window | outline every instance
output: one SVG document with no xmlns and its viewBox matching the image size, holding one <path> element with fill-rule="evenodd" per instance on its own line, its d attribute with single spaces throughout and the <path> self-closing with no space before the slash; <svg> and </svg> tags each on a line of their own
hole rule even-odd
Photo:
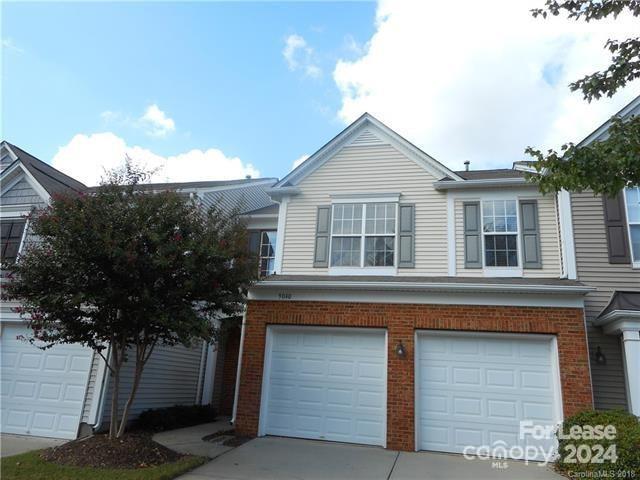
<svg viewBox="0 0 640 480">
<path fill-rule="evenodd" d="M 261 234 L 260 244 L 259 261 L 260 277 L 272 274 L 275 270 L 275 255 L 277 232 L 275 231 L 262 231 Z"/>
<path fill-rule="evenodd" d="M 632 260 L 635 263 L 640 263 L 640 187 L 634 187 L 625 189 L 625 195 L 628 225 L 631 244 Z"/>
<path fill-rule="evenodd" d="M 0 222 L 1 236 L 1 254 L 0 259 L 1 263 L 11 262 L 15 260 L 19 251 L 20 246 L 25 226 L 25 220 L 14 219 L 16 220 L 4 220 Z"/>
<path fill-rule="evenodd" d="M 482 211 L 484 246 L 484 258 L 485 266 L 490 267 L 518 267 L 518 261 L 517 239 L 518 233 L 517 204 L 516 200 L 491 200 L 493 201 L 482 201 Z"/>
<path fill-rule="evenodd" d="M 368 204 L 337 204 L 333 205 L 331 247 L 331 267 L 393 267 L 395 263 L 395 256 L 397 204 L 393 203 L 370 203 Z"/>
</svg>

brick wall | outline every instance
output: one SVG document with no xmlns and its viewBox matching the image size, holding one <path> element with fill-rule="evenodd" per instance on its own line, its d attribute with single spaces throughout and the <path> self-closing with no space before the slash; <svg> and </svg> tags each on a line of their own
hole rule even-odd
<svg viewBox="0 0 640 480">
<path fill-rule="evenodd" d="M 334 302 L 270 301 L 250 301 L 248 306 L 236 426 L 237 433 L 256 436 L 258 428 L 266 328 L 270 324 L 366 327 L 386 328 L 388 335 L 387 448 L 408 451 L 414 451 L 414 329 L 462 330 L 475 331 L 552 334 L 557 335 L 562 387 L 564 414 L 568 416 L 580 410 L 592 407 L 592 396 L 582 309 L 574 308 L 439 305 L 344 303 Z M 406 358 L 399 359 L 392 350 L 400 340 L 406 346 Z"/>
</svg>

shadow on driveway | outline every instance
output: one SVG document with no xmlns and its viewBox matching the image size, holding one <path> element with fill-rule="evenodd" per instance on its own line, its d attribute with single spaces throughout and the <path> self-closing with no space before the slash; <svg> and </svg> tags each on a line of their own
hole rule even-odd
<svg viewBox="0 0 640 480">
<path fill-rule="evenodd" d="M 61 445 L 67 442 L 67 440 L 39 437 L 5 434 L 0 434 L 0 457 L 5 457 L 24 453 L 35 450 L 57 446 Z"/>
<path fill-rule="evenodd" d="M 181 477 L 181 480 L 251 480 L 255 479 L 268 480 L 341 480 L 345 479 L 382 480 L 437 480 L 441 479 L 456 480 L 512 479 L 523 480 L 559 480 L 563 478 L 546 467 L 509 460 L 505 469 L 492 469 L 492 462 L 485 460 L 466 460 L 464 456 L 424 452 L 413 453 L 392 451 L 380 448 L 337 443 L 274 437 L 264 437 L 255 439 L 244 445 L 224 454 L 205 465 Z"/>
</svg>

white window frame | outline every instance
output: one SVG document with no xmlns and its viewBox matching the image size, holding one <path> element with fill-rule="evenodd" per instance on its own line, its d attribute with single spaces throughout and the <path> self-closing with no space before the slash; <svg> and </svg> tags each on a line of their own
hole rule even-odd
<svg viewBox="0 0 640 480">
<path fill-rule="evenodd" d="M 623 192 L 623 197 L 627 230 L 628 239 L 629 247 L 629 251 L 631 263 L 633 269 L 640 269 L 640 258 L 634 258 L 633 246 L 632 242 L 631 231 L 631 225 L 640 226 L 640 222 L 631 222 L 629 215 L 629 204 L 628 206 L 626 191 L 629 190 L 636 189 L 640 192 L 640 186 L 635 186 L 637 187 L 625 188 Z"/>
<path fill-rule="evenodd" d="M 485 276 L 490 277 L 523 277 L 522 257 L 520 219 L 520 199 L 517 197 L 487 197 L 485 198 L 480 198 L 480 225 L 482 236 L 482 269 Z M 484 227 L 484 217 L 483 202 L 494 202 L 496 201 L 515 201 L 516 207 L 516 232 L 485 232 Z M 485 237 L 489 235 L 493 236 L 498 235 L 515 235 L 516 239 L 517 257 L 518 265 L 513 267 L 507 266 L 487 266 L 485 256 L 486 250 Z"/>
<path fill-rule="evenodd" d="M 393 199 L 385 198 L 367 197 L 365 198 L 346 198 L 332 201 L 331 209 L 331 221 L 329 241 L 329 275 L 397 275 L 398 268 L 399 228 L 399 202 L 397 198 Z M 342 205 L 344 204 L 362 205 L 361 231 L 357 234 L 335 234 L 336 237 L 345 237 L 360 238 L 360 266 L 332 266 L 332 251 L 334 234 L 333 229 L 334 212 L 336 205 Z M 385 234 L 366 234 L 366 217 L 367 205 L 381 204 L 380 203 L 395 205 L 395 232 L 393 235 Z M 365 248 L 366 238 L 375 236 L 389 237 L 393 236 L 394 240 L 394 257 L 393 266 L 365 266 Z"/>
<path fill-rule="evenodd" d="M 277 230 L 273 229 L 262 229 L 260 231 L 259 254 L 258 256 L 259 262 L 258 268 L 260 277 L 263 277 L 262 270 L 262 263 L 263 259 L 273 259 L 273 268 L 268 271 L 265 275 L 266 276 L 274 274 L 276 271 L 276 256 L 277 235 Z M 268 233 L 274 233 L 276 236 L 275 240 L 276 240 L 275 244 L 273 246 L 273 256 L 262 256 L 263 237 L 266 233 L 268 238 Z"/>
</svg>

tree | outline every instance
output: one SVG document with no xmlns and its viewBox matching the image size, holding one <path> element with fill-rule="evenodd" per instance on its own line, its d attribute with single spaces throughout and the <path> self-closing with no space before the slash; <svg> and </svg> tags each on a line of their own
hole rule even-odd
<svg viewBox="0 0 640 480">
<path fill-rule="evenodd" d="M 542 192 L 555 192 L 563 189 L 579 191 L 590 189 L 596 194 L 616 195 L 624 187 L 640 184 L 640 162 L 639 149 L 640 117 L 612 118 L 608 137 L 585 146 L 577 146 L 572 143 L 564 144 L 559 152 L 550 149 L 545 153 L 529 146 L 525 151 L 537 160 L 534 165 L 539 175 L 526 175 L 530 180 L 538 185 Z M 607 69 L 587 75 L 568 85 L 572 91 L 582 91 L 585 100 L 590 102 L 605 96 L 610 97 L 633 80 L 640 78 L 640 36 L 623 40 L 609 39 L 604 46 L 612 54 L 611 63 Z M 595 21 L 609 17 L 617 18 L 621 13 L 628 13 L 636 17 L 640 16 L 640 0 L 546 0 L 544 8 L 532 9 L 532 16 L 545 18 L 566 13 L 568 18 L 576 20 Z"/>
<path fill-rule="evenodd" d="M 121 437 L 124 433 L 130 408 L 136 394 L 145 365 L 157 345 L 190 345 L 197 341 L 214 341 L 221 333 L 212 320 L 238 314 L 242 307 L 246 290 L 257 273 L 256 265 L 246 246 L 246 230 L 238 216 L 215 207 L 205 212 L 195 203 L 171 191 L 149 192 L 138 184 L 148 176 L 128 162 L 125 168 L 112 174 L 95 192 L 84 195 L 54 197 L 50 206 L 32 215 L 29 222 L 31 231 L 38 240 L 30 244 L 12 267 L 12 277 L 6 286 L 5 297 L 21 301 L 20 311 L 33 330 L 31 342 L 46 348 L 63 343 L 77 343 L 91 348 L 103 358 L 111 374 L 112 394 L 109 438 Z M 121 368 L 132 357 L 135 364 L 133 384 L 118 422 L 118 404 Z"/>
</svg>

